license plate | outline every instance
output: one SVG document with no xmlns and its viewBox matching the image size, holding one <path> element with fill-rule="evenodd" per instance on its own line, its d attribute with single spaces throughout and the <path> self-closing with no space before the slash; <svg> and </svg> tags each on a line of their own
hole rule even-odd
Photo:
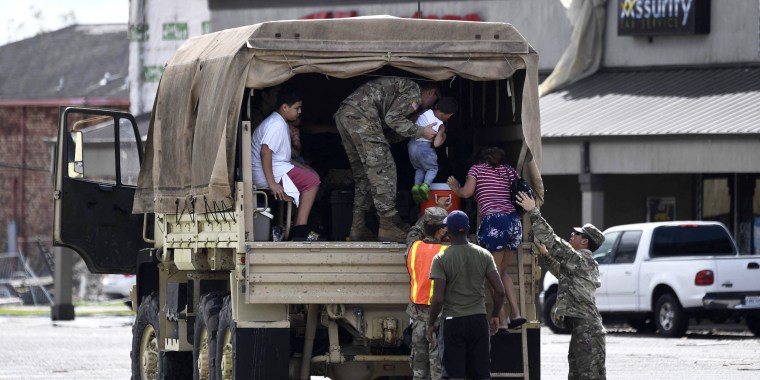
<svg viewBox="0 0 760 380">
<path fill-rule="evenodd" d="M 760 296 L 746 296 L 745 299 L 745 307 L 750 308 L 760 308 Z"/>
</svg>

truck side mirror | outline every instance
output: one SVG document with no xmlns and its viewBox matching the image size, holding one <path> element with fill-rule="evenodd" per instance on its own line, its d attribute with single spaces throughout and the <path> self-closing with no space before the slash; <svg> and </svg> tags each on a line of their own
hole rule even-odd
<svg viewBox="0 0 760 380">
<path fill-rule="evenodd" d="M 74 160 L 68 163 L 68 178 L 82 178 L 84 173 L 83 166 L 83 131 L 75 131 L 71 133 L 73 135 L 69 143 L 74 145 Z"/>
</svg>

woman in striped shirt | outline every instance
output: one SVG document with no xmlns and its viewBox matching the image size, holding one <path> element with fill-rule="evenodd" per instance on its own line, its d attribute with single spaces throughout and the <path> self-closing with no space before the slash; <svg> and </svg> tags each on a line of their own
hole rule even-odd
<svg viewBox="0 0 760 380">
<path fill-rule="evenodd" d="M 474 196 L 479 207 L 481 222 L 477 235 L 479 245 L 489 250 L 492 254 L 503 281 L 511 311 L 508 324 L 504 309 L 500 313 L 500 333 L 505 333 L 507 328 L 515 328 L 525 323 L 526 319 L 521 315 L 514 285 L 511 277 L 506 270 L 510 258 L 516 251 L 520 244 L 522 235 L 522 229 L 520 216 L 511 201 L 510 190 L 512 182 L 518 180 L 518 175 L 514 168 L 505 163 L 505 153 L 501 148 L 491 147 L 483 150 L 480 157 L 480 162 L 470 168 L 464 186 L 460 186 L 459 182 L 452 176 L 448 178 L 447 183 L 454 193 L 462 199 Z"/>
</svg>

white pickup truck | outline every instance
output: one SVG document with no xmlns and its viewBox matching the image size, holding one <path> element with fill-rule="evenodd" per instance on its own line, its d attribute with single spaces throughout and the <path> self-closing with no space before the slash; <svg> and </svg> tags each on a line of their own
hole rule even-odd
<svg viewBox="0 0 760 380">
<path fill-rule="evenodd" d="M 605 321 L 624 320 L 640 332 L 656 332 L 665 337 L 684 336 L 692 317 L 699 321 L 706 319 L 716 322 L 743 318 L 754 335 L 760 336 L 760 255 L 740 255 L 730 234 L 722 224 L 716 222 L 694 221 L 676 221 L 624 225 L 608 228 L 604 233 L 606 239 L 602 246 L 594 252 L 594 258 L 598 262 L 602 283 L 596 294 L 596 304 Z M 547 273 L 544 280 L 544 290 L 540 296 L 545 321 L 555 333 L 568 332 L 553 324 L 549 315 L 556 302 L 558 280 L 553 274 Z"/>
</svg>

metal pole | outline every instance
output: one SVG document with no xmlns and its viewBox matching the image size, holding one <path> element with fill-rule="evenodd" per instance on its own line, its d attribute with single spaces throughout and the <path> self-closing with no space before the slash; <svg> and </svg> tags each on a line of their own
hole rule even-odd
<svg viewBox="0 0 760 380">
<path fill-rule="evenodd" d="M 75 320 L 75 315 L 74 307 L 72 303 L 72 276 L 73 272 L 72 267 L 73 261 L 72 252 L 69 248 L 54 247 L 55 264 L 54 267 L 54 301 L 51 307 L 51 318 L 53 321 L 66 320 Z"/>
</svg>

